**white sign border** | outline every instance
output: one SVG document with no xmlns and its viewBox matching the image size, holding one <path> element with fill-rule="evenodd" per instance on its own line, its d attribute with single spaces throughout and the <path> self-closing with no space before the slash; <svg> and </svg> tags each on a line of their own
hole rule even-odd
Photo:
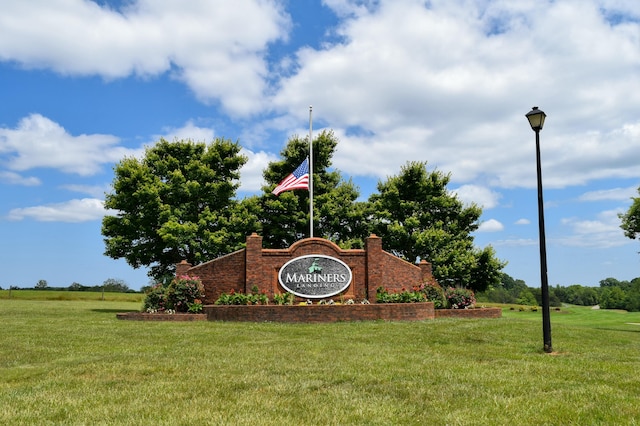
<svg viewBox="0 0 640 426">
<path fill-rule="evenodd" d="M 351 284 L 353 277 L 352 269 L 342 260 L 331 256 L 319 254 L 308 254 L 310 255 L 305 255 L 294 258 L 286 262 L 278 271 L 278 280 L 281 286 L 290 293 L 291 293 L 299 297 L 310 299 L 321 299 L 333 296 L 346 290 Z M 348 272 L 348 279 L 346 285 L 345 285 L 337 291 L 321 295 L 313 295 L 305 294 L 294 291 L 284 284 L 282 277 L 282 271 L 290 264 L 309 257 L 331 259 L 329 260 L 335 261 L 343 265 Z"/>
</svg>

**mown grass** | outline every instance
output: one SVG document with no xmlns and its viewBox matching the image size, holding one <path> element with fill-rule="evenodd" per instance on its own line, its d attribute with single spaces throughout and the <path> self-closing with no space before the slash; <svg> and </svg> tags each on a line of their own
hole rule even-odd
<svg viewBox="0 0 640 426">
<path fill-rule="evenodd" d="M 109 301 L 132 302 L 142 302 L 144 298 L 144 294 L 140 293 L 101 292 L 79 291 L 52 290 L 0 290 L 0 299 L 38 300 L 66 300 L 75 301 L 79 300 L 92 301 Z"/>
<path fill-rule="evenodd" d="M 275 425 L 424 424 L 437 425 L 568 424 L 636 424 L 640 418 L 640 381 L 636 378 L 640 365 L 640 325 L 640 314 L 572 308 L 552 313 L 553 355 L 543 353 L 540 312 L 506 311 L 502 319 L 476 320 L 443 319 L 421 322 L 379 322 L 304 324 L 195 322 L 186 323 L 118 321 L 114 312 L 140 309 L 140 303 L 89 301 L 0 300 L 1 342 L 0 349 L 0 424 L 154 424 L 158 425 L 225 424 Z"/>
</svg>

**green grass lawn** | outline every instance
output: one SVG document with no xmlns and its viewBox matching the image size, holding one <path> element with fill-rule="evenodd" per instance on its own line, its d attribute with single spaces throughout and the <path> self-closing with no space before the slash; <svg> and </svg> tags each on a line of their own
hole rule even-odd
<svg viewBox="0 0 640 426">
<path fill-rule="evenodd" d="M 571 424 L 575 425 L 638 424 L 640 417 L 640 313 L 570 308 L 551 312 L 554 354 L 543 353 L 541 312 L 505 311 L 502 319 L 468 320 L 443 319 L 421 322 L 374 322 L 310 324 L 191 322 L 142 322 L 117 320 L 114 313 L 140 309 L 140 302 L 1 299 L 0 304 L 0 424 L 117 424 L 152 425 L 235 424 L 258 425 L 389 425 L 393 424 L 480 425 Z"/>
<path fill-rule="evenodd" d="M 72 300 L 99 301 L 142 302 L 145 296 L 144 294 L 140 293 L 99 292 L 81 291 L 46 290 L 21 290 L 0 290 L 0 299 L 40 300 Z"/>
</svg>

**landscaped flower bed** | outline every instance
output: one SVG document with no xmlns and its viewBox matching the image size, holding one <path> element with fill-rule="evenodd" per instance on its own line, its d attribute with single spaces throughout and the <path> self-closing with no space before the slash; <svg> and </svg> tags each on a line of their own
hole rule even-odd
<svg viewBox="0 0 640 426">
<path fill-rule="evenodd" d="M 221 295 L 214 305 L 202 306 L 200 299 L 204 297 L 203 285 L 197 277 L 180 276 L 173 280 L 166 288 L 160 285 L 153 287 L 145 300 L 143 312 L 133 312 L 117 314 L 118 319 L 149 321 L 238 321 L 261 322 L 265 321 L 318 323 L 323 322 L 383 320 L 390 321 L 417 321 L 433 319 L 437 317 L 492 318 L 501 317 L 501 308 L 485 309 L 471 309 L 476 300 L 470 290 L 449 287 L 445 292 L 436 284 L 422 284 L 411 289 L 392 293 L 381 287 L 377 289 L 376 303 L 370 304 L 368 300 L 356 301 L 352 299 L 335 301 L 330 299 L 300 301 L 295 305 L 292 293 L 275 294 L 271 305 L 266 294 L 259 292 L 257 287 L 252 288 L 250 293 L 239 293 L 232 291 Z M 454 309 L 435 309 L 449 306 Z"/>
</svg>

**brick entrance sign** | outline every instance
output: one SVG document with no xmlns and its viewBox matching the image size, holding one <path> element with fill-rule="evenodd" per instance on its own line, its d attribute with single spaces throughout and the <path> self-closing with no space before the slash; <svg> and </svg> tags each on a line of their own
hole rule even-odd
<svg viewBox="0 0 640 426">
<path fill-rule="evenodd" d="M 344 250 L 330 241 L 319 238 L 310 238 L 298 241 L 287 249 L 262 249 L 262 237 L 254 233 L 246 238 L 246 248 L 195 266 L 184 261 L 176 265 L 176 276 L 188 275 L 200 277 L 205 288 L 205 304 L 212 305 L 222 294 L 231 292 L 248 293 L 255 287 L 272 299 L 275 294 L 289 291 L 297 295 L 297 301 L 324 297 L 316 289 L 324 286 L 332 298 L 358 301 L 366 299 L 375 304 L 377 288 L 384 287 L 390 292 L 400 291 L 404 288 L 409 290 L 427 280 L 434 281 L 430 263 L 423 261 L 418 265 L 410 263 L 382 250 L 382 239 L 373 234 L 365 240 L 365 248 Z M 328 269 L 330 263 L 336 264 L 338 269 L 324 277 L 310 275 L 323 268 Z M 291 271 L 281 275 L 281 270 L 284 266 L 291 267 Z M 283 279 L 290 279 L 290 283 L 283 287 Z M 340 281 L 345 279 L 350 271 L 350 282 Z M 340 263 L 348 267 L 347 271 L 341 269 Z M 294 263 L 301 260 L 296 270 Z"/>
<path fill-rule="evenodd" d="M 382 250 L 382 240 L 374 234 L 365 240 L 365 249 L 344 250 L 330 241 L 319 238 L 309 238 L 297 242 L 287 249 L 262 249 L 262 237 L 254 233 L 246 238 L 246 248 L 195 266 L 183 261 L 176 265 L 176 276 L 188 275 L 200 278 L 205 288 L 204 315 L 133 313 L 118 314 L 118 319 L 143 320 L 201 320 L 307 322 L 322 322 L 376 320 L 400 320 L 405 321 L 428 320 L 441 317 L 480 318 L 500 318 L 502 313 L 501 308 L 435 310 L 433 302 L 415 303 L 376 303 L 376 290 L 382 286 L 390 293 L 400 292 L 403 288 L 410 291 L 413 286 L 426 282 L 436 282 L 432 275 L 431 263 L 423 261 L 416 266 Z M 214 305 L 222 293 L 250 293 L 255 287 L 259 293 L 265 293 L 271 301 L 275 294 L 291 293 L 296 295 L 296 305 Z M 338 301 L 354 300 L 353 304 L 322 304 L 318 301 L 329 298 Z M 312 299 L 314 304 L 301 306 L 299 302 Z M 360 304 L 365 298 L 370 304 Z"/>
</svg>

